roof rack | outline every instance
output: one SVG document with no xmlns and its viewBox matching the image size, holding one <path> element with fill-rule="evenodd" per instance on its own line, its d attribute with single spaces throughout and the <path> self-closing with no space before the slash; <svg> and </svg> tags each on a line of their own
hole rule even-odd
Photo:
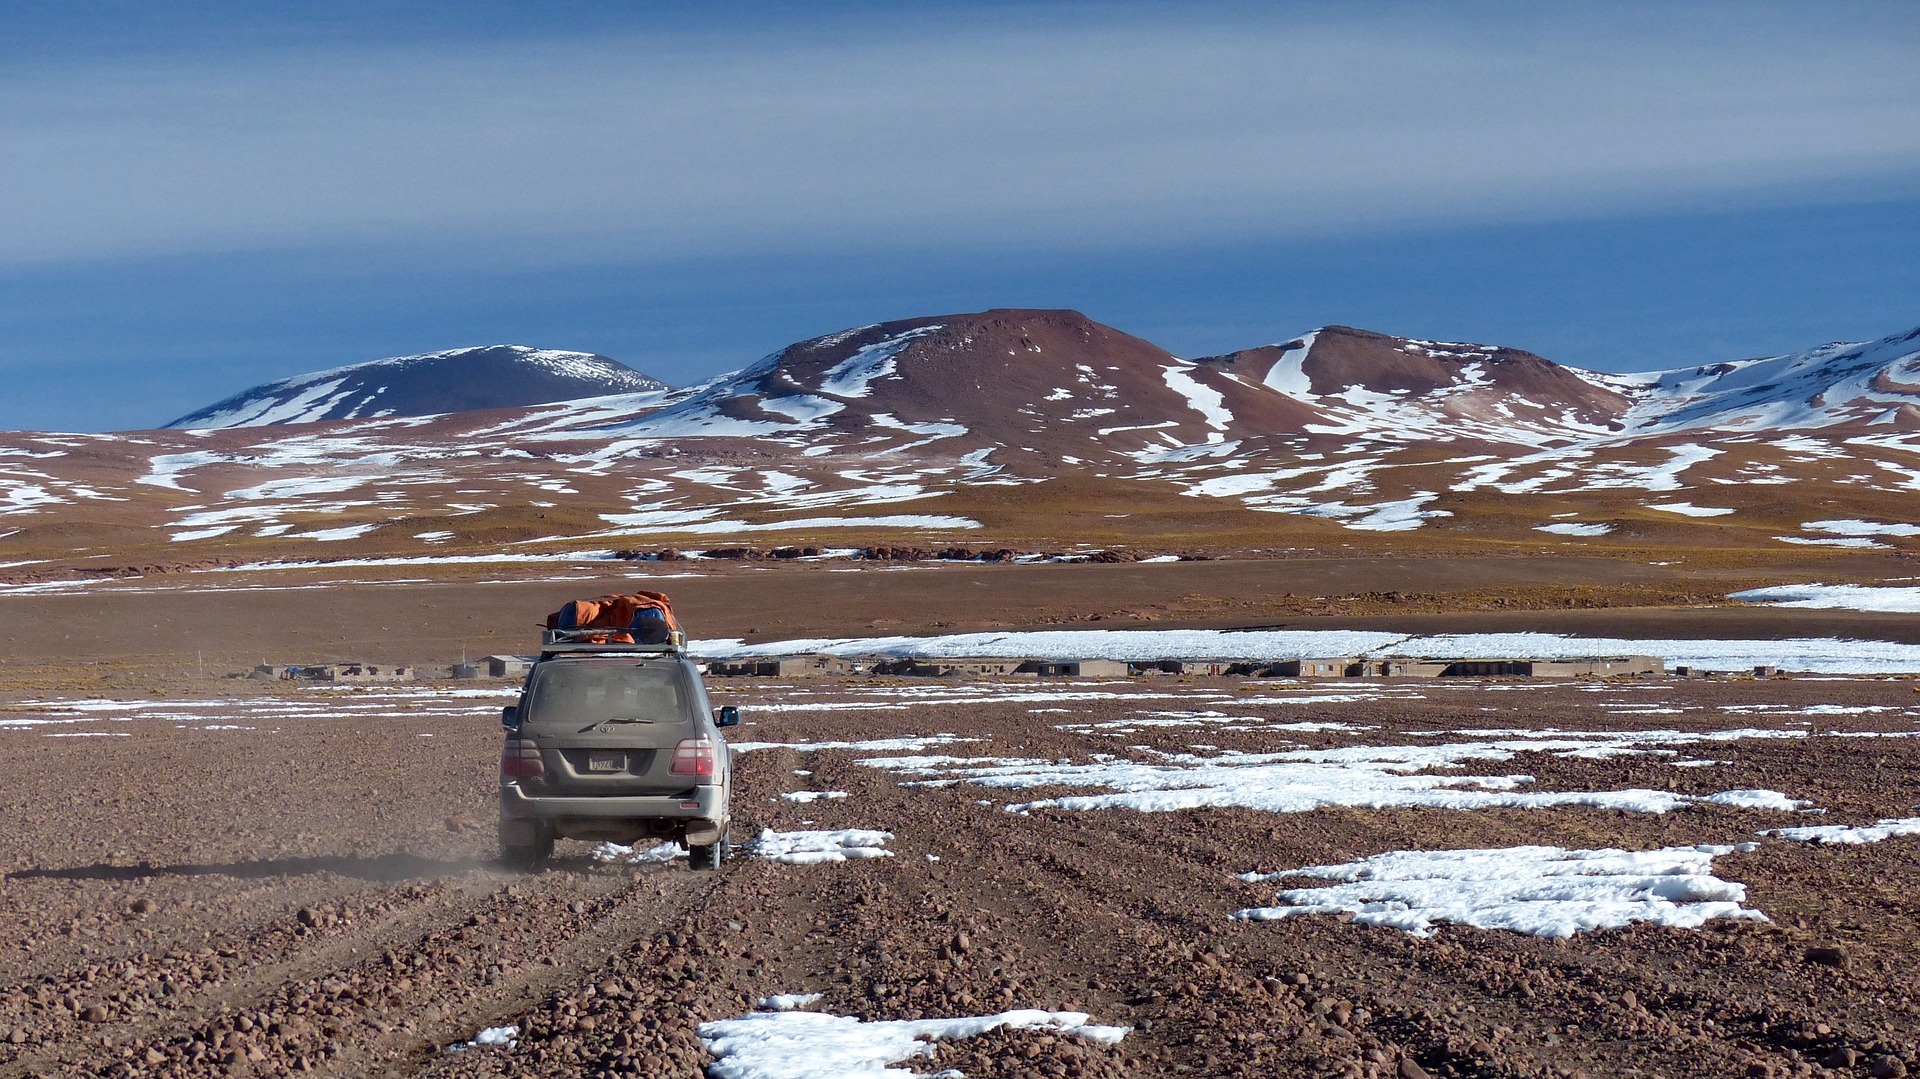
<svg viewBox="0 0 1920 1079">
<path fill-rule="evenodd" d="M 543 631 L 540 659 L 564 655 L 616 654 L 635 655 L 675 655 L 685 653 L 686 639 L 683 631 L 671 631 L 666 642 L 654 644 L 595 642 L 589 638 L 604 637 L 625 631 L 600 628 L 582 629 L 547 629 Z"/>
</svg>

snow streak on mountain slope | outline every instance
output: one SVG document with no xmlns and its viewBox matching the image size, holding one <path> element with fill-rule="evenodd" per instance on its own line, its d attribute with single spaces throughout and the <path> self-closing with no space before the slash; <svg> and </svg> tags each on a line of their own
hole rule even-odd
<svg viewBox="0 0 1920 1079">
<path fill-rule="evenodd" d="M 391 358 L 318 372 L 257 386 L 167 424 L 167 428 L 198 429 L 263 426 L 331 420 L 423 415 L 518 406 L 613 394 L 665 392 L 666 385 L 606 357 L 584 353 L 534 349 L 516 345 L 497 345 Z"/>
</svg>

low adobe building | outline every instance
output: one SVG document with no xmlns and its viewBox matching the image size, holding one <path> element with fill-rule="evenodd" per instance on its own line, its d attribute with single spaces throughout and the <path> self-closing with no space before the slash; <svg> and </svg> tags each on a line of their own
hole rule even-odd
<svg viewBox="0 0 1920 1079">
<path fill-rule="evenodd" d="M 865 665 L 857 661 L 826 654 L 815 654 L 804 656 L 766 657 L 746 657 L 728 660 L 716 660 L 707 663 L 706 674 L 719 677 L 802 677 L 862 673 L 867 669 Z"/>
<path fill-rule="evenodd" d="M 1037 660 L 1020 664 L 1018 671 L 1044 677 L 1126 677 L 1135 673 L 1133 664 L 1122 661 L 1103 659 L 1081 660 Z"/>
<path fill-rule="evenodd" d="M 498 678 L 524 677 L 532 667 L 534 659 L 529 657 L 506 655 L 489 655 L 483 659 L 489 677 Z"/>
<path fill-rule="evenodd" d="M 1495 676 L 1549 678 L 1606 677 L 1665 674 L 1664 659 L 1648 656 L 1626 656 L 1547 660 L 1517 659 L 1491 659 L 1457 660 L 1447 664 L 1441 676 L 1454 677 L 1482 677 Z"/>
</svg>

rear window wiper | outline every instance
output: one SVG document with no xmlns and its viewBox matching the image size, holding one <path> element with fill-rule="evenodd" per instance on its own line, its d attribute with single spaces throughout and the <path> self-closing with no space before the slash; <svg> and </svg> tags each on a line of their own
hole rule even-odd
<svg viewBox="0 0 1920 1079">
<path fill-rule="evenodd" d="M 583 728 L 580 733 L 586 733 L 594 731 L 606 726 L 620 724 L 653 724 L 657 720 L 641 717 L 615 717 L 602 720 Z"/>
</svg>

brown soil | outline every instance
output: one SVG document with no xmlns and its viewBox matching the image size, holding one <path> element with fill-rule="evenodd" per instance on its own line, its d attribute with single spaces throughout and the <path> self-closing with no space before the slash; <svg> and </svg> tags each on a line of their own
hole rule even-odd
<svg viewBox="0 0 1920 1079">
<path fill-rule="evenodd" d="M 1599 931 L 1560 941 L 1452 926 L 1427 939 L 1321 916 L 1258 924 L 1228 920 L 1233 909 L 1270 902 L 1273 885 L 1243 885 L 1234 873 L 1336 862 L 1388 850 L 1545 844 L 1639 848 L 1748 840 L 1783 814 L 1705 806 L 1656 815 L 1594 810 L 1383 810 L 1004 813 L 1010 794 L 977 787 L 909 788 L 846 751 L 761 750 L 737 758 L 736 836 L 771 827 L 879 827 L 896 833 L 893 858 L 798 867 L 738 857 L 717 874 L 597 863 L 568 843 L 550 871 L 520 876 L 493 864 L 494 698 L 377 706 L 378 691 L 340 696 L 338 714 L 277 719 L 277 707 L 313 707 L 314 693 L 257 686 L 186 721 L 17 703 L 4 718 L 78 718 L 57 731 L 127 736 L 48 739 L 39 728 L 0 730 L 14 810 L 0 839 L 0 1075 L 698 1075 L 709 1060 L 693 1031 L 697 1022 L 743 1015 L 765 994 L 821 991 L 820 1009 L 874 1019 L 986 1014 L 1017 1006 L 1079 1011 L 1135 1029 L 1113 1048 L 1037 1032 L 1008 1032 L 945 1046 L 915 1069 L 958 1067 L 975 1076 L 1307 1075 L 1311 1076 L 1796 1075 L 1859 1053 L 1846 1075 L 1913 1066 L 1920 1025 L 1915 839 L 1842 849 L 1775 842 L 1715 862 L 1772 921 Z M 1612 688 L 1501 685 L 1385 701 L 1314 704 L 1310 718 L 1371 725 L 1361 733 L 1149 729 L 1120 740 L 1053 727 L 1183 708 L 1299 720 L 1301 705 L 1233 704 L 1275 690 L 1228 681 L 1153 679 L 1110 688 L 1135 699 L 1050 701 L 1070 716 L 1012 700 L 860 710 L 752 710 L 755 704 L 871 699 L 876 683 L 715 683 L 753 722 L 734 739 L 792 742 L 946 732 L 989 740 L 953 752 L 1079 758 L 1126 743 L 1178 751 L 1198 741 L 1232 750 L 1390 740 L 1464 727 L 1789 726 L 1794 718 L 1721 712 L 1725 705 L 1866 705 L 1890 711 L 1819 719 L 1821 738 L 1716 745 L 1717 769 L 1674 769 L 1655 756 L 1585 762 L 1531 753 L 1490 767 L 1536 774 L 1540 789 L 1777 789 L 1824 805 L 1833 824 L 1909 815 L 1920 764 L 1912 739 L 1825 737 L 1834 730 L 1912 730 L 1920 698 L 1907 680 L 1626 683 Z M 485 1026 L 519 1025 L 518 1047 L 445 1052 Z M 774 796 L 789 789 L 846 789 L 847 800 L 794 805 Z M 1607 701 L 1678 712 L 1629 717 L 1600 710 Z M 211 680 L 172 691 L 206 701 Z"/>
<path fill-rule="evenodd" d="M 1920 839 L 1836 849 L 1774 842 L 1715 862 L 1772 921 L 1600 931 L 1561 941 L 1449 926 L 1430 939 L 1318 917 L 1245 924 L 1226 915 L 1271 900 L 1274 885 L 1243 885 L 1233 874 L 1349 860 L 1388 850 L 1547 844 L 1581 847 L 1736 843 L 1791 817 L 1705 805 L 1656 816 L 1596 810 L 1377 810 L 1004 813 L 1005 801 L 1065 792 L 908 787 L 849 752 L 765 750 L 738 757 L 735 837 L 803 824 L 892 830 L 894 858 L 813 867 L 735 859 L 720 873 L 600 864 L 569 843 L 549 872 L 516 875 L 493 863 L 497 696 L 339 694 L 219 677 L 255 660 L 430 662 L 528 647 L 537 616 L 565 599 L 639 582 L 662 564 L 620 578 L 519 581 L 332 584 L 327 570 L 227 577 L 110 582 L 84 597 L 0 596 L 10 666 L 0 678 L 0 778 L 14 794 L 0 841 L 0 1079 L 31 1075 L 698 1075 L 708 1062 L 694 1025 L 744 1014 L 765 994 L 821 991 L 820 1009 L 875 1019 L 987 1014 L 1018 1006 L 1080 1011 L 1135 1030 L 1113 1048 L 1038 1032 L 1000 1033 L 949 1045 L 912 1067 L 988 1076 L 1308 1075 L 1319 1076 L 1779 1075 L 1854 1074 L 1917 1067 Z M 835 709 L 886 684 L 715 682 L 718 699 L 749 711 L 738 741 L 851 740 L 942 731 L 989 740 L 953 752 L 1082 759 L 1123 747 L 1261 749 L 1401 740 L 1462 727 L 1790 727 L 1799 718 L 1722 706 L 1861 705 L 1885 711 L 1813 717 L 1823 737 L 1722 743 L 1715 769 L 1674 769 L 1657 756 L 1585 761 L 1529 753 L 1489 768 L 1537 775 L 1540 789 L 1780 790 L 1828 809 L 1822 824 L 1911 816 L 1920 758 L 1912 738 L 1826 738 L 1831 731 L 1912 731 L 1920 705 L 1912 680 L 1661 681 L 1598 687 L 1476 685 L 1395 700 L 1247 705 L 1241 682 L 1149 679 L 1109 688 L 1130 698 Z M 1610 560 L 1352 559 L 1126 565 L 858 567 L 786 564 L 671 567 L 700 575 L 660 580 L 701 635 L 769 638 L 1063 623 L 1365 625 L 1424 631 L 1527 628 L 1626 635 L 1915 637 L 1911 618 L 1707 606 L 1439 610 L 1473 595 L 1512 600 L 1577 592 L 1600 600 L 1722 591 L 1745 583 L 1740 567 L 1629 567 Z M 1237 714 L 1370 725 L 1359 733 L 1149 729 L 1117 739 L 1053 726 L 1225 706 Z M 518 1047 L 445 1052 L 484 1027 L 519 1025 Z M 774 797 L 791 789 L 845 789 L 852 798 L 797 806 Z M 60 703 L 90 696 L 150 705 L 88 714 Z M 1624 716 L 1601 706 L 1624 701 L 1661 712 Z"/>
</svg>

